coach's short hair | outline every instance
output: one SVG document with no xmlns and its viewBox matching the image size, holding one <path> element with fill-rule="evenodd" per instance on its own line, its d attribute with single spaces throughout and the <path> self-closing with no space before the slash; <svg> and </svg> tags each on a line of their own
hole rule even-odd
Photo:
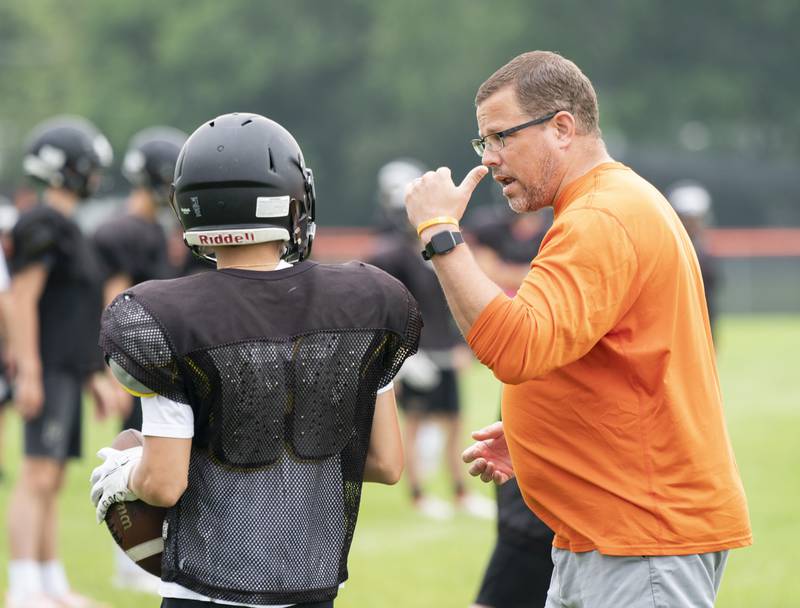
<svg viewBox="0 0 800 608">
<path fill-rule="evenodd" d="M 596 93 L 590 81 L 573 62 L 555 53 L 546 51 L 531 51 L 517 56 L 490 76 L 479 88 L 475 100 L 477 106 L 496 92 L 508 86 L 513 86 L 518 101 L 522 109 L 533 117 L 561 110 L 567 110 L 576 117 L 576 131 L 582 135 L 600 135 L 598 106 Z"/>
</svg>

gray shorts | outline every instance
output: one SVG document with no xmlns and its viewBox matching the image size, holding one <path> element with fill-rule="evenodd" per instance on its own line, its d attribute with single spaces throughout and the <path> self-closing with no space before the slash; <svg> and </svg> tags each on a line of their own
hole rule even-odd
<svg viewBox="0 0 800 608">
<path fill-rule="evenodd" d="M 43 374 L 44 394 L 44 404 L 38 416 L 24 423 L 24 451 L 26 456 L 48 458 L 61 462 L 71 458 L 79 458 L 81 454 L 81 411 L 83 378 L 73 373 L 46 369 Z"/>
<path fill-rule="evenodd" d="M 713 608 L 716 596 L 729 551 L 676 556 L 605 556 L 596 551 L 577 553 L 553 547 L 552 554 L 554 568 L 545 608 Z"/>
</svg>

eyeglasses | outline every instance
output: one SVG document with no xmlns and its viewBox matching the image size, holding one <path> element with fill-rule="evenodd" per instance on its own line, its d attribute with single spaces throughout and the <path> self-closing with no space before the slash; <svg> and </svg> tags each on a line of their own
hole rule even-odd
<svg viewBox="0 0 800 608">
<path fill-rule="evenodd" d="M 487 135 L 483 137 L 471 140 L 472 147 L 478 156 L 482 157 L 486 149 L 493 151 L 498 151 L 504 147 L 505 137 L 528 127 L 543 123 L 551 119 L 562 110 L 558 110 L 544 116 L 505 130 Z"/>
</svg>

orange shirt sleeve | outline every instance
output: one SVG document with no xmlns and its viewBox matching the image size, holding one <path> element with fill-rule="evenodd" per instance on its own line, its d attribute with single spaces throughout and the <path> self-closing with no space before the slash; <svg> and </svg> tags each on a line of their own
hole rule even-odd
<svg viewBox="0 0 800 608">
<path fill-rule="evenodd" d="M 637 275 L 638 267 L 637 256 L 630 238 L 618 220 L 603 209 L 582 208 L 567 210 L 559 216 L 546 236 L 541 249 L 515 297 L 499 295 L 483 310 L 467 335 L 468 343 L 480 361 L 492 370 L 498 379 L 507 384 L 520 384 L 575 361 L 584 355 L 613 328 L 638 295 Z"/>
</svg>

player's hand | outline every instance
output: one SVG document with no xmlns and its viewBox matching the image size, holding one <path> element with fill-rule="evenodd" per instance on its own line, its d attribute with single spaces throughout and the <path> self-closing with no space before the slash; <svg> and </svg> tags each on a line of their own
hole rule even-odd
<svg viewBox="0 0 800 608">
<path fill-rule="evenodd" d="M 30 420 L 36 417 L 41 411 L 44 401 L 44 390 L 42 378 L 40 373 L 30 372 L 21 372 L 16 378 L 14 390 L 14 401 L 15 407 L 22 417 L 26 420 Z"/>
<path fill-rule="evenodd" d="M 481 165 L 472 169 L 458 186 L 453 182 L 450 169 L 446 167 L 441 167 L 434 172 L 430 171 L 408 185 L 405 195 L 406 209 L 409 220 L 415 228 L 424 221 L 435 217 L 446 216 L 460 220 L 470 199 L 473 192 L 483 177 L 488 173 L 488 169 Z"/>
<path fill-rule="evenodd" d="M 471 464 L 468 470 L 469 474 L 475 477 L 480 476 L 481 480 L 487 483 L 493 481 L 496 485 L 501 485 L 514 477 L 514 473 L 509 452 L 504 435 L 502 422 L 497 422 L 482 429 L 473 432 L 472 437 L 478 441 L 462 453 L 463 461 Z"/>
<path fill-rule="evenodd" d="M 129 489 L 129 480 L 132 473 L 142 456 L 143 446 L 139 446 L 124 450 L 118 450 L 108 447 L 102 448 L 96 455 L 105 461 L 93 470 L 90 479 L 91 486 L 90 499 L 96 507 L 96 513 L 97 523 L 101 523 L 105 518 L 106 513 L 109 507 L 117 502 L 137 500 L 137 496 Z"/>
</svg>

